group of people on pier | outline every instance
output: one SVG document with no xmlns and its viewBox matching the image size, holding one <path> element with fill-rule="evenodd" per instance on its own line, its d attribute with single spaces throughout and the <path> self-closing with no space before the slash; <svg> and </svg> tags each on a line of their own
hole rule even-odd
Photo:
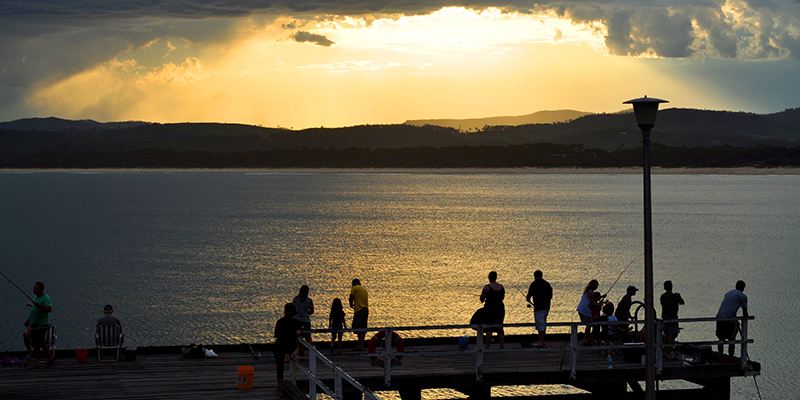
<svg viewBox="0 0 800 400">
<path fill-rule="evenodd" d="M 309 286 L 302 285 L 297 296 L 284 305 L 283 316 L 275 325 L 275 342 L 273 353 L 277 369 L 277 375 L 280 397 L 285 395 L 283 381 L 284 364 L 296 350 L 302 355 L 302 346 L 297 346 L 297 338 L 302 337 L 311 344 L 312 340 L 310 333 L 303 333 L 311 328 L 310 317 L 315 311 L 314 304 L 309 295 Z M 630 285 L 616 307 L 597 291 L 600 282 L 592 279 L 584 289 L 576 310 L 582 323 L 589 324 L 602 318 L 609 322 L 608 335 L 613 340 L 633 340 L 633 335 L 630 327 L 623 322 L 633 320 L 630 309 L 638 289 Z M 29 368 L 40 368 L 39 357 L 42 349 L 47 356 L 46 366 L 51 366 L 55 360 L 45 340 L 46 331 L 50 326 L 49 315 L 53 309 L 50 296 L 44 293 L 44 283 L 35 282 L 30 314 L 25 323 L 26 330 L 23 335 L 26 347 L 32 353 L 33 365 Z M 497 271 L 491 271 L 488 276 L 489 283 L 483 287 L 478 300 L 485 305 L 475 313 L 469 324 L 503 325 L 505 315 L 505 288 L 497 280 Z M 544 278 L 541 270 L 536 270 L 525 299 L 533 309 L 538 342 L 532 346 L 545 347 L 546 326 L 553 296 L 552 286 Z M 361 284 L 360 279 L 353 279 L 348 300 L 353 313 L 351 328 L 355 330 L 367 328 L 369 316 L 368 292 Z M 744 318 L 748 316 L 748 299 L 744 292 L 746 284 L 740 280 L 736 284 L 734 289 L 726 293 L 717 314 L 717 318 L 733 318 L 742 309 Z M 342 330 L 348 329 L 342 300 L 336 297 L 332 302 L 327 324 L 331 334 L 331 351 L 335 346 L 341 352 Z M 661 317 L 664 321 L 678 319 L 678 309 L 686 303 L 680 293 L 674 292 L 672 281 L 665 281 L 660 301 L 662 309 Z M 739 328 L 737 321 L 717 321 L 716 336 L 722 341 L 735 339 Z M 680 329 L 676 321 L 663 324 L 664 344 L 674 343 Z M 504 329 L 500 326 L 485 329 L 485 347 L 489 347 L 495 332 L 500 347 L 504 348 Z M 113 315 L 113 307 L 107 304 L 104 308 L 104 316 L 97 321 L 98 325 L 118 325 L 122 331 L 121 321 Z M 589 345 L 599 342 L 598 331 L 587 325 L 582 344 Z M 355 331 L 358 338 L 355 350 L 364 350 L 366 331 Z M 718 347 L 721 362 L 725 362 L 723 344 Z M 729 361 L 733 361 L 734 345 L 729 344 Z M 671 347 L 666 347 L 664 357 L 671 357 Z"/>
<path fill-rule="evenodd" d="M 605 338 L 614 341 L 628 342 L 641 337 L 634 338 L 634 333 L 630 326 L 623 322 L 634 320 L 631 310 L 633 299 L 639 289 L 632 285 L 628 286 L 625 294 L 618 303 L 617 308 L 598 291 L 599 282 L 592 278 L 584 289 L 576 309 L 581 323 L 587 324 L 582 343 L 586 345 L 598 344 L 601 340 L 600 334 L 601 328 L 597 325 L 587 325 L 597 321 L 608 321 L 608 332 Z M 542 270 L 535 270 L 532 282 L 526 295 L 526 300 L 533 309 L 538 341 L 533 347 L 545 347 L 546 324 L 553 295 L 552 285 L 544 279 Z M 483 287 L 480 298 L 484 306 L 473 315 L 470 324 L 480 324 L 495 325 L 503 323 L 505 314 L 504 299 L 506 290 L 497 280 L 497 271 L 491 271 L 488 276 L 489 283 Z M 742 309 L 744 318 L 748 316 L 748 297 L 743 293 L 746 285 L 744 281 L 738 280 L 734 289 L 726 293 L 716 316 L 718 318 L 727 318 L 736 317 L 738 310 Z M 686 304 L 681 294 L 673 291 L 673 282 L 668 280 L 663 283 L 664 293 L 660 296 L 661 320 L 677 320 L 679 308 Z M 720 341 L 734 340 L 740 328 L 737 321 L 717 321 L 715 334 Z M 680 327 L 676 321 L 662 324 L 663 344 L 673 344 L 679 333 Z M 490 348 L 493 333 L 497 332 L 499 347 L 504 348 L 504 332 L 502 327 L 492 327 L 485 330 L 485 347 Z M 672 345 L 664 348 L 664 358 L 672 358 Z M 728 361 L 732 361 L 734 354 L 734 344 L 729 344 Z M 721 362 L 725 362 L 723 344 L 718 347 Z"/>
<path fill-rule="evenodd" d="M 276 322 L 274 331 L 275 341 L 273 351 L 277 372 L 277 380 L 280 398 L 285 396 L 284 375 L 284 364 L 292 357 L 296 350 L 299 357 L 304 354 L 304 346 L 297 346 L 297 337 L 303 337 L 310 345 L 312 341 L 311 334 L 302 332 L 311 329 L 310 316 L 315 313 L 313 301 L 309 296 L 309 289 L 308 285 L 302 285 L 298 294 L 291 302 L 285 304 L 282 318 Z M 348 300 L 350 306 L 353 310 L 352 329 L 367 329 L 369 315 L 368 292 L 361 284 L 360 279 L 353 279 Z M 338 343 L 337 348 L 341 353 L 342 330 L 347 329 L 346 316 L 341 299 L 337 297 L 332 302 L 328 320 L 328 327 L 331 333 L 331 352 L 334 348 L 334 344 Z M 356 334 L 358 339 L 357 350 L 364 350 L 366 331 L 357 331 Z"/>
<path fill-rule="evenodd" d="M 23 364 L 32 359 L 32 364 L 27 368 L 32 369 L 37 369 L 41 367 L 40 358 L 43 350 L 47 360 L 44 366 L 49 367 L 55 362 L 55 358 L 51 350 L 47 341 L 47 332 L 52 326 L 50 319 L 50 314 L 53 310 L 52 301 L 49 295 L 44 292 L 45 286 L 43 282 L 36 282 L 33 287 L 33 292 L 34 296 L 31 300 L 29 316 L 24 323 L 25 330 L 22 335 L 24 344 L 28 352 L 28 356 L 24 359 Z M 121 346 L 124 342 L 124 334 L 121 321 L 116 316 L 112 315 L 114 311 L 112 305 L 106 304 L 103 310 L 104 315 L 97 320 L 97 325 L 98 333 L 101 326 L 110 325 L 115 325 L 119 327 L 120 338 L 119 345 Z"/>
</svg>

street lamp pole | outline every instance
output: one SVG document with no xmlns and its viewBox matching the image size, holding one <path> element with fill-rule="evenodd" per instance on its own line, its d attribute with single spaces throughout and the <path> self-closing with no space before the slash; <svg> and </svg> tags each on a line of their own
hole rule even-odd
<svg viewBox="0 0 800 400">
<path fill-rule="evenodd" d="M 646 400 L 655 400 L 655 322 L 653 270 L 652 225 L 651 194 L 650 149 L 650 133 L 655 123 L 659 103 L 666 103 L 666 100 L 645 97 L 631 100 L 622 103 L 633 105 L 637 123 L 642 132 L 643 157 L 644 161 L 643 172 L 644 214 L 644 265 L 645 317 L 645 354 Z"/>
</svg>

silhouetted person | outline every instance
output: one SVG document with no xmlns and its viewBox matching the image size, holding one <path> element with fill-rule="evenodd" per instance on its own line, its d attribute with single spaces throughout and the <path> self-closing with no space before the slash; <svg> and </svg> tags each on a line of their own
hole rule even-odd
<svg viewBox="0 0 800 400">
<path fill-rule="evenodd" d="M 364 287 L 362 287 L 359 279 L 353 279 L 349 299 L 349 304 L 354 311 L 352 323 L 351 325 L 352 329 L 366 329 L 368 325 L 369 310 L 368 307 L 368 293 Z M 365 348 L 364 342 L 366 334 L 366 330 L 361 332 L 357 332 L 358 341 L 357 350 L 364 350 Z"/>
<path fill-rule="evenodd" d="M 505 315 L 504 301 L 505 292 L 504 288 L 500 283 L 496 282 L 497 278 L 497 271 L 491 271 L 488 275 L 489 284 L 485 285 L 479 298 L 484 305 L 484 312 L 483 316 L 485 324 L 503 324 Z M 504 348 L 504 330 L 502 326 L 498 328 L 486 328 L 485 333 L 485 347 L 489 349 L 492 337 L 492 332 L 497 332 L 500 348 Z"/>
<path fill-rule="evenodd" d="M 28 322 L 31 334 L 30 337 L 34 353 L 33 363 L 29 368 L 33 369 L 40 367 L 39 357 L 41 348 L 47 353 L 47 361 L 46 366 L 51 366 L 54 361 L 54 359 L 46 342 L 45 337 L 50 324 L 49 313 L 53 311 L 50 296 L 44 293 L 44 284 L 41 282 L 36 282 L 33 287 L 34 298 L 30 312 Z"/>
<path fill-rule="evenodd" d="M 293 318 L 297 311 L 294 303 L 287 303 L 284 307 L 284 314 L 276 323 L 274 332 L 275 342 L 273 349 L 273 354 L 276 365 L 276 375 L 279 392 L 278 397 L 285 397 L 284 373 L 285 365 L 285 357 L 293 353 L 298 346 L 297 339 L 302 333 L 302 326 L 301 322 Z"/>
<path fill-rule="evenodd" d="M 664 320 L 678 319 L 678 312 L 679 306 L 686 303 L 679 293 L 672 293 L 673 286 L 671 281 L 667 280 L 664 284 L 665 293 L 661 296 L 660 301 L 662 308 L 662 314 L 661 318 Z M 671 323 L 664 323 L 663 328 L 664 340 L 664 344 L 673 344 L 679 333 L 679 325 L 676 321 Z M 667 358 L 671 358 L 673 349 L 672 347 L 666 347 L 664 350 L 664 356 Z"/>
<path fill-rule="evenodd" d="M 741 308 L 744 318 L 748 317 L 748 298 L 743 292 L 746 285 L 744 281 L 740 280 L 736 282 L 735 289 L 726 293 L 716 316 L 718 318 L 723 318 L 736 317 L 739 308 Z M 716 335 L 721 341 L 726 340 L 735 340 L 737 334 L 739 330 L 739 321 L 717 321 L 716 326 Z M 724 345 L 719 343 L 718 348 L 720 362 L 724 362 Z M 735 344 L 729 344 L 729 361 L 733 362 Z"/>
<path fill-rule="evenodd" d="M 534 312 L 534 317 L 538 334 L 538 343 L 533 346 L 537 347 L 544 347 L 545 343 L 546 325 L 553 295 L 553 291 L 551 285 L 543 278 L 543 274 L 541 270 L 534 271 L 534 281 L 530 284 L 526 299 L 528 302 L 533 304 Z"/>
<path fill-rule="evenodd" d="M 113 308 L 110 304 L 104 305 L 104 316 L 97 320 L 97 329 L 96 331 L 99 335 L 100 331 L 99 328 L 101 325 L 106 326 L 119 326 L 120 334 L 120 345 L 124 344 L 124 333 L 121 322 L 117 317 L 113 315 Z"/>
<path fill-rule="evenodd" d="M 631 314 L 630 309 L 632 305 L 632 298 L 638 290 L 635 286 L 631 285 L 627 287 L 626 293 L 620 300 L 615 311 L 614 316 L 616 316 L 619 321 L 629 321 L 633 319 L 633 315 Z M 629 326 L 624 323 L 623 327 L 627 328 Z"/>
<path fill-rule="evenodd" d="M 314 305 L 312 300 L 309 296 L 309 285 L 301 285 L 298 295 L 294 297 L 292 301 L 296 308 L 297 313 L 293 318 L 301 322 L 302 326 L 306 331 L 311 329 L 310 315 L 314 314 Z M 311 333 L 304 333 L 302 336 L 308 344 L 313 344 Z M 304 347 L 299 345 L 297 354 L 301 356 L 304 354 Z"/>
</svg>

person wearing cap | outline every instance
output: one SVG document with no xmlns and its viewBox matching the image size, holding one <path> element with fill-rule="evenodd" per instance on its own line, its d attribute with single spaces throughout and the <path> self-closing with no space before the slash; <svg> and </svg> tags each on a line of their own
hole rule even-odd
<svg viewBox="0 0 800 400">
<path fill-rule="evenodd" d="M 638 290 L 635 286 L 631 285 L 627 287 L 626 293 L 619 301 L 616 309 L 614 315 L 620 321 L 628 321 L 633 320 L 630 310 L 632 303 L 632 297 L 635 296 Z M 628 324 L 620 324 L 620 326 L 624 328 L 628 328 Z"/>
<path fill-rule="evenodd" d="M 117 317 L 112 315 L 113 313 L 113 308 L 110 304 L 104 305 L 104 316 L 97 320 L 97 327 L 104 325 L 114 325 L 119 326 L 121 338 L 120 341 L 121 346 L 124 342 L 124 334 L 121 322 Z M 99 329 L 97 331 L 99 334 Z"/>
<path fill-rule="evenodd" d="M 551 285 L 543 277 L 543 272 L 537 269 L 534 273 L 534 280 L 530 285 L 528 292 L 525 299 L 529 303 L 529 307 L 533 306 L 534 312 L 534 319 L 536 323 L 536 328 L 539 340 L 534 346 L 540 348 L 545 346 L 546 324 L 550 308 L 553 295 L 553 291 Z"/>
</svg>

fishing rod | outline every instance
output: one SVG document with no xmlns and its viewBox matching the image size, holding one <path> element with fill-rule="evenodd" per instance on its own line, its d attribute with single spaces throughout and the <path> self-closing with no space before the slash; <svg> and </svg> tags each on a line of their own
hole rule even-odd
<svg viewBox="0 0 800 400">
<path fill-rule="evenodd" d="M 619 275 L 612 285 L 611 285 L 606 293 L 602 295 L 602 298 L 606 298 L 608 294 L 611 290 L 616 284 L 622 276 L 633 263 L 645 253 L 641 253 L 628 264 Z"/>
<path fill-rule="evenodd" d="M 34 302 L 34 300 L 24 291 L 17 285 L 12 281 L 6 275 L 1 272 L 0 271 L 0 275 L 1 275 L 10 283 L 15 287 L 32 302 Z"/>
<path fill-rule="evenodd" d="M 259 360 L 262 356 L 260 352 L 255 352 L 251 345 L 248 342 L 248 347 L 249 347 L 253 355 L 256 360 Z"/>
<path fill-rule="evenodd" d="M 533 303 L 528 299 L 527 294 L 520 289 L 515 287 L 515 289 L 517 289 L 526 300 L 527 306 L 529 308 L 533 307 Z"/>
</svg>

